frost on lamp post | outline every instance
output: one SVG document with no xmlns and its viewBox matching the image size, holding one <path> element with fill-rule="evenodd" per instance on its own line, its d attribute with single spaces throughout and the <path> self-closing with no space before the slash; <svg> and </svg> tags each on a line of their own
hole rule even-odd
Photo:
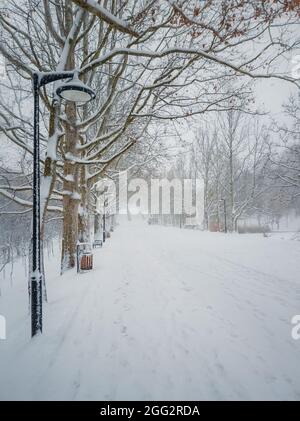
<svg viewBox="0 0 300 421">
<path fill-rule="evenodd" d="M 38 73 L 33 74 L 34 113 L 34 128 L 33 167 L 33 205 L 32 244 L 32 262 L 31 285 L 31 327 L 32 337 L 42 332 L 42 282 L 41 259 L 40 213 L 40 155 L 39 132 L 39 89 L 49 83 L 60 80 L 69 79 L 68 81 L 59 85 L 56 90 L 56 95 L 61 99 L 78 103 L 86 103 L 95 98 L 96 95 L 94 91 L 79 80 L 78 75 L 78 70 L 70 71 Z"/>
</svg>

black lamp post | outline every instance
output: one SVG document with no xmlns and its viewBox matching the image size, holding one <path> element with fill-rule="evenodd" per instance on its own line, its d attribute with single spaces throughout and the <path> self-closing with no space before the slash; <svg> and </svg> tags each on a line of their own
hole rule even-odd
<svg viewBox="0 0 300 421">
<path fill-rule="evenodd" d="M 106 240 L 106 225 L 105 212 L 103 215 L 103 225 L 102 223 L 103 227 L 103 244 Z"/>
<path fill-rule="evenodd" d="M 224 232 L 227 233 L 227 221 L 226 206 L 226 199 L 222 198 L 224 199 L 220 199 L 220 202 L 223 202 L 224 218 Z"/>
<path fill-rule="evenodd" d="M 33 73 L 34 114 L 34 124 L 33 167 L 33 209 L 32 240 L 32 262 L 31 285 L 31 329 L 32 337 L 42 332 L 42 284 L 41 261 L 40 214 L 40 153 L 39 130 L 39 89 L 49 83 L 65 79 L 69 79 L 69 81 L 61 85 L 57 88 L 56 93 L 60 98 L 71 101 L 85 103 L 95 98 L 95 92 L 84 84 L 78 79 L 78 73 L 75 71 L 62 71 L 64 72 Z"/>
<path fill-rule="evenodd" d="M 106 240 L 106 208 L 108 203 L 108 199 L 106 198 L 105 197 L 105 193 L 104 191 L 104 195 L 103 212 L 103 244 Z"/>
</svg>

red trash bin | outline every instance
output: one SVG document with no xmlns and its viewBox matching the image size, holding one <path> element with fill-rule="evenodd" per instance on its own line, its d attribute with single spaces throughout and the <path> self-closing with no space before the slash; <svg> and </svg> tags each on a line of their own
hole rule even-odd
<svg viewBox="0 0 300 421">
<path fill-rule="evenodd" d="M 93 257 L 92 253 L 84 253 L 81 255 L 80 264 L 80 270 L 92 270 L 93 266 Z"/>
<path fill-rule="evenodd" d="M 90 243 L 78 243 L 77 246 L 77 272 L 92 270 L 93 268 L 93 260 L 92 247 Z"/>
</svg>

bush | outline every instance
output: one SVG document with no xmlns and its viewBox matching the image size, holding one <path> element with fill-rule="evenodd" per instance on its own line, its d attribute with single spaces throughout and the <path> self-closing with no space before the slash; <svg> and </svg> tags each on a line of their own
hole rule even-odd
<svg viewBox="0 0 300 421">
<path fill-rule="evenodd" d="M 271 230 L 269 226 L 267 225 L 262 225 L 264 226 L 258 225 L 250 225 L 252 226 L 248 226 L 238 227 L 238 233 L 242 234 L 245 233 L 264 233 L 271 232 Z"/>
</svg>

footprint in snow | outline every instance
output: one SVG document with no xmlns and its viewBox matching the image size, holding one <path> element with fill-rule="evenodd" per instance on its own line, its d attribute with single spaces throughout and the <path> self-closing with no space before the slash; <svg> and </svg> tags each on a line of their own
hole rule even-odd
<svg viewBox="0 0 300 421">
<path fill-rule="evenodd" d="M 126 326 L 122 326 L 121 333 L 125 336 L 127 336 L 127 327 Z"/>
</svg>

